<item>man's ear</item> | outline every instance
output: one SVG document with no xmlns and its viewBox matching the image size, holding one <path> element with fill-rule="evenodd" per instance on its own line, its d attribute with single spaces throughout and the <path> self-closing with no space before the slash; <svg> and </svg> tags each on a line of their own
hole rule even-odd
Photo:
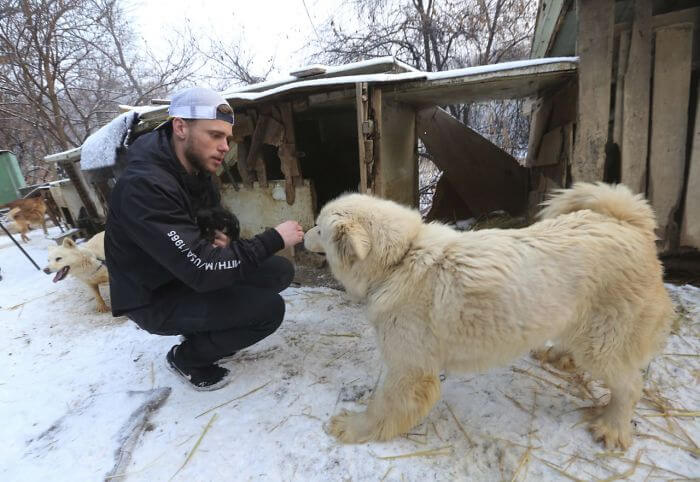
<svg viewBox="0 0 700 482">
<path fill-rule="evenodd" d="M 172 125 L 173 133 L 177 138 L 182 140 L 186 138 L 189 127 L 187 122 L 181 118 L 176 117 L 172 119 Z"/>
<path fill-rule="evenodd" d="M 339 253 L 347 260 L 351 262 L 356 259 L 363 260 L 367 257 L 371 247 L 371 241 L 368 233 L 362 225 L 356 222 L 341 222 L 334 226 L 334 240 L 338 248 Z"/>
<path fill-rule="evenodd" d="M 70 238 L 64 238 L 63 243 L 62 241 L 62 246 L 66 248 L 72 248 L 76 247 L 76 245 L 74 241 Z"/>
</svg>

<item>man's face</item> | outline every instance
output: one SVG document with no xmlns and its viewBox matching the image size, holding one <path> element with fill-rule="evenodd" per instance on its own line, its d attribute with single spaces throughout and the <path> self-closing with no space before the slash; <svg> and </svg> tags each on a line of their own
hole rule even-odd
<svg viewBox="0 0 700 482">
<path fill-rule="evenodd" d="M 232 133 L 232 125 L 226 121 L 214 119 L 216 120 L 199 120 L 187 122 L 186 127 L 184 143 L 184 153 L 187 160 L 195 169 L 215 173 L 218 168 L 222 163 L 225 156 L 229 149 L 229 143 Z"/>
</svg>

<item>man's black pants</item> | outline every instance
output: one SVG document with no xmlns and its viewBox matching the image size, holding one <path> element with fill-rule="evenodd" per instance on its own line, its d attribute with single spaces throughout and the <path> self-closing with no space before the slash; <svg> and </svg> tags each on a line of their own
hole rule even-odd
<svg viewBox="0 0 700 482">
<path fill-rule="evenodd" d="M 259 341 L 273 333 L 281 324 L 285 311 L 285 304 L 279 293 L 290 285 L 294 275 L 294 268 L 290 261 L 283 257 L 272 256 L 260 265 L 246 280 L 223 289 L 199 294 L 183 284 L 158 290 L 149 306 L 127 313 L 129 317 L 148 332 L 161 335 L 184 335 L 186 339 L 179 347 L 177 353 L 178 361 L 187 366 L 194 367 L 210 365 L 218 360 Z"/>
</svg>

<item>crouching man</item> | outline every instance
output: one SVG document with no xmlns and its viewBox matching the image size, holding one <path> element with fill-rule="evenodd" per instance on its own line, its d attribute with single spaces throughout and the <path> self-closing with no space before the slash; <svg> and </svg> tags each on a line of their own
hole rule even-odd
<svg viewBox="0 0 700 482">
<path fill-rule="evenodd" d="M 106 227 L 105 252 L 110 279 L 112 310 L 114 316 L 126 315 L 147 332 L 162 335 L 184 335 L 184 342 L 172 347 L 166 356 L 167 365 L 196 390 L 214 390 L 227 384 L 229 371 L 216 362 L 272 334 L 281 324 L 285 310 L 284 301 L 278 293 L 288 287 L 294 276 L 293 265 L 286 259 L 272 254 L 286 247 L 295 245 L 303 240 L 303 230 L 296 221 L 287 221 L 250 239 L 232 240 L 218 230 L 213 244 L 202 237 L 195 216 L 200 209 L 220 206 L 220 197 L 211 179 L 227 153 L 234 123 L 233 111 L 223 97 L 207 88 L 192 88 L 178 92 L 171 100 L 168 121 L 155 130 L 138 138 L 128 150 L 128 164 L 113 190 Z"/>
</svg>

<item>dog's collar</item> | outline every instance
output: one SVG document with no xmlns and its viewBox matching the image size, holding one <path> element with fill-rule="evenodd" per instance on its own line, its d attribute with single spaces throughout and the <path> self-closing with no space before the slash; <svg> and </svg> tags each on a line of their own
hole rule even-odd
<svg viewBox="0 0 700 482">
<path fill-rule="evenodd" d="M 98 257 L 95 258 L 99 261 L 100 261 L 100 266 L 89 276 L 92 276 L 96 274 L 103 266 L 106 266 L 106 262 L 105 260 Z"/>
</svg>

